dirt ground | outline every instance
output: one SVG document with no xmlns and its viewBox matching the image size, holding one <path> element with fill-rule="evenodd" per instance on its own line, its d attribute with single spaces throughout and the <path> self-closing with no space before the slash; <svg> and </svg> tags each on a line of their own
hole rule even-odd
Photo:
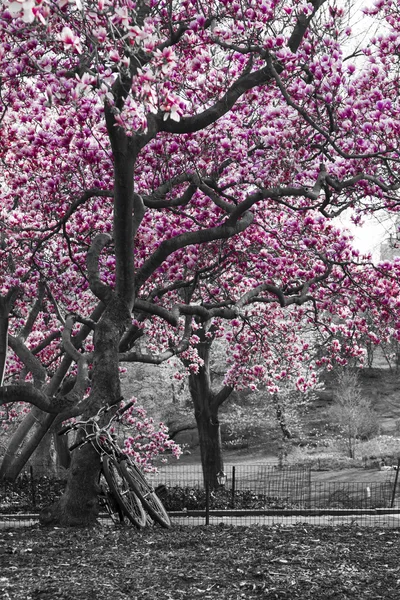
<svg viewBox="0 0 400 600">
<path fill-rule="evenodd" d="M 351 527 L 316 527 L 311 525 L 234 527 L 221 524 L 216 526 L 191 528 L 175 526 L 171 531 L 154 528 L 137 532 L 131 528 L 102 527 L 90 531 L 57 529 L 42 530 L 35 528 L 0 532 L 0 599 L 5 600 L 115 600 L 239 600 L 243 599 L 290 600 L 397 600 L 400 596 L 400 569 L 398 561 L 400 550 L 400 530 Z"/>
</svg>

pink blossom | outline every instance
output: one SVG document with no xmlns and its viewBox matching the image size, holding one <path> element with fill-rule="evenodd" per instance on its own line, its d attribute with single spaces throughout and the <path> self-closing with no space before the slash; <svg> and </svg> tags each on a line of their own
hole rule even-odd
<svg viewBox="0 0 400 600">
<path fill-rule="evenodd" d="M 82 52 L 82 47 L 81 42 L 79 36 L 74 33 L 71 28 L 66 26 L 63 29 L 59 37 L 60 41 L 63 42 L 66 48 L 70 48 L 79 54 L 83 53 Z"/>
<path fill-rule="evenodd" d="M 22 13 L 22 20 L 26 23 L 32 23 L 35 19 L 35 13 L 34 9 L 36 4 L 35 0 L 14 0 L 9 3 L 7 7 L 10 12 L 13 16 L 18 16 Z"/>
</svg>

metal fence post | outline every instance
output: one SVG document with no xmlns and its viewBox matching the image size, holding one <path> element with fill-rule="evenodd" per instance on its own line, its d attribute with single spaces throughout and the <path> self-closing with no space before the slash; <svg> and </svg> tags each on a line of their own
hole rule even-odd
<svg viewBox="0 0 400 600">
<path fill-rule="evenodd" d="M 31 494 L 32 498 L 32 502 L 33 506 L 36 506 L 35 484 L 34 479 L 33 471 L 33 467 L 31 464 L 29 470 L 30 474 Z"/>
<path fill-rule="evenodd" d="M 210 515 L 210 486 L 209 481 L 206 481 L 206 516 L 205 514 L 206 518 L 205 524 L 208 525 L 209 525 Z"/>
<path fill-rule="evenodd" d="M 234 509 L 235 507 L 235 502 L 236 474 L 236 467 L 234 466 L 232 466 L 232 475 L 231 494 L 231 508 Z"/>
<path fill-rule="evenodd" d="M 393 508 L 394 506 L 395 498 L 396 494 L 396 490 L 398 481 L 400 466 L 400 458 L 398 458 L 397 468 L 395 478 L 392 495 L 390 507 Z"/>
</svg>

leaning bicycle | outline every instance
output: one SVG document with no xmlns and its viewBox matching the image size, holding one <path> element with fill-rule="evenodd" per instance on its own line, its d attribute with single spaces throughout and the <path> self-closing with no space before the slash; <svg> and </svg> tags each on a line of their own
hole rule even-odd
<svg viewBox="0 0 400 600">
<path fill-rule="evenodd" d="M 139 528 L 144 527 L 148 521 L 147 512 L 150 518 L 166 528 L 172 526 L 169 517 L 160 499 L 141 471 L 129 456 L 127 456 L 119 446 L 115 437 L 111 431 L 114 423 L 119 421 L 124 413 L 134 404 L 129 403 L 113 413 L 107 424 L 100 425 L 111 406 L 103 407 L 92 417 L 85 421 L 78 421 L 63 428 L 58 435 L 62 435 L 73 430 L 80 432 L 79 439 L 70 447 L 71 451 L 90 443 L 99 455 L 101 463 L 99 500 L 114 521 L 123 522 L 125 515 L 133 525 Z"/>
</svg>

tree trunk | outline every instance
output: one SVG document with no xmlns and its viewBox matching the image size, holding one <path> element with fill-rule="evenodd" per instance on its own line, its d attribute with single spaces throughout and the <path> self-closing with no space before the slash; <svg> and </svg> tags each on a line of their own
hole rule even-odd
<svg viewBox="0 0 400 600">
<path fill-rule="evenodd" d="M 212 414 L 212 411 L 195 411 L 196 421 L 199 435 L 199 439 L 203 476 L 205 487 L 207 483 L 211 490 L 218 487 L 218 481 L 217 477 L 218 473 L 223 471 L 224 466 L 223 461 L 220 425 L 217 413 Z"/>
<path fill-rule="evenodd" d="M 198 432 L 204 484 L 209 486 L 211 490 L 218 487 L 217 473 L 224 471 L 220 424 L 218 416 L 219 408 L 231 393 L 232 388 L 225 386 L 216 394 L 212 391 L 209 365 L 210 351 L 212 340 L 206 338 L 204 329 L 199 329 L 196 333 L 201 340 L 197 347 L 198 354 L 203 361 L 197 372 L 191 372 L 189 376 L 189 389 L 193 403 Z"/>
<path fill-rule="evenodd" d="M 41 477 L 45 476 L 53 478 L 57 476 L 55 453 L 52 442 L 52 433 L 47 432 L 36 449 L 29 463 L 32 467 L 34 473 L 36 477 Z"/>
<path fill-rule="evenodd" d="M 289 429 L 287 425 L 285 413 L 283 408 L 279 400 L 278 394 L 273 394 L 272 401 L 275 408 L 276 417 L 284 440 L 292 439 L 292 434 Z"/>
<path fill-rule="evenodd" d="M 41 512 L 40 521 L 42 525 L 79 526 L 84 527 L 95 525 L 98 514 L 98 484 L 100 469 L 100 459 L 98 454 L 90 443 L 73 450 L 71 465 L 69 470 L 66 490 L 58 502 Z M 84 420 L 89 418 L 103 406 L 117 401 L 120 397 L 119 364 L 118 354 L 119 342 L 123 332 L 131 320 L 130 313 L 125 302 L 114 294 L 97 325 L 94 337 L 94 355 L 92 385 L 88 410 L 81 416 Z"/>
<path fill-rule="evenodd" d="M 68 476 L 67 486 L 65 492 L 57 503 L 42 510 L 39 518 L 41 526 L 51 526 L 60 525 L 65 527 L 70 526 L 86 527 L 95 525 L 99 510 L 97 497 L 99 489 L 98 486 L 100 464 L 98 455 L 91 445 L 84 445 L 81 449 L 74 452 L 72 463 Z"/>
<path fill-rule="evenodd" d="M 53 433 L 53 440 L 56 453 L 56 460 L 57 472 L 59 476 L 62 472 L 70 467 L 71 463 L 71 454 L 69 450 L 68 441 L 68 436 L 59 436 Z"/>
</svg>

